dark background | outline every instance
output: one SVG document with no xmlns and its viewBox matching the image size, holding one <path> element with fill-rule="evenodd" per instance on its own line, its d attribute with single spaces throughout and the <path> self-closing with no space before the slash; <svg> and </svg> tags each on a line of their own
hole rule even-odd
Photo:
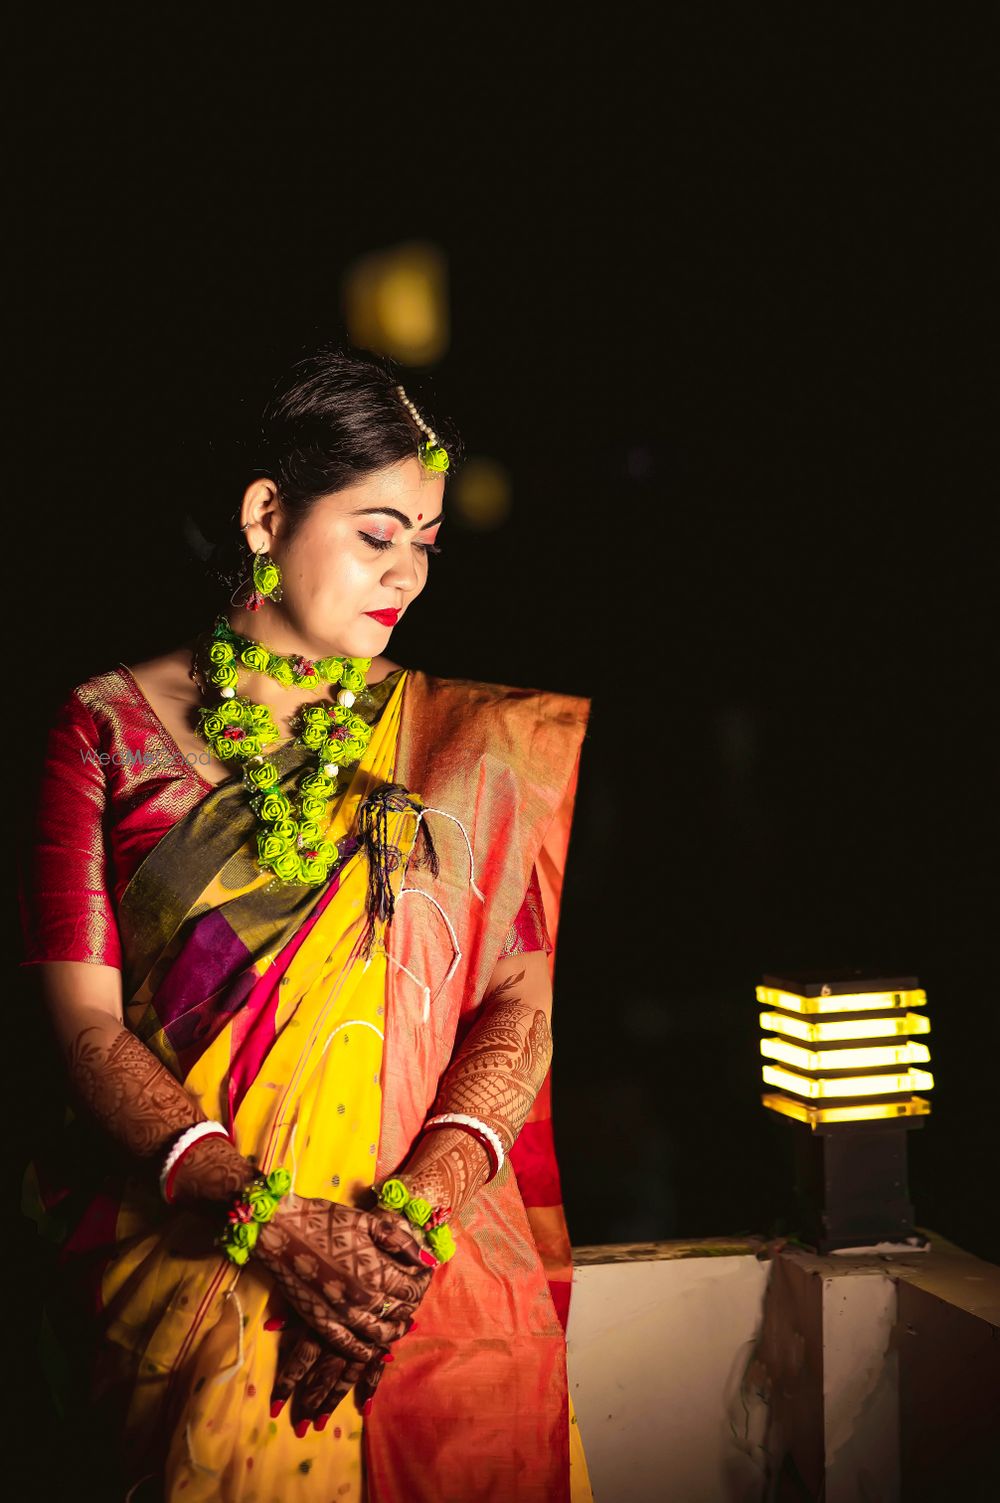
<svg viewBox="0 0 1000 1503">
<path fill-rule="evenodd" d="M 227 446 L 273 376 L 302 349 L 341 334 L 340 275 L 360 253 L 419 237 L 448 255 L 453 341 L 434 372 L 406 378 L 415 400 L 455 417 L 470 451 L 498 457 L 515 477 L 512 518 L 494 533 L 444 526 L 429 589 L 391 644 L 396 659 L 432 671 L 592 696 L 556 972 L 555 1114 L 572 1236 L 579 1242 L 791 1231 L 789 1128 L 761 1109 L 755 983 L 780 967 L 842 964 L 916 973 L 929 992 L 935 1112 L 910 1145 L 918 1222 L 986 1257 L 1000 1258 L 994 1167 L 997 1030 L 992 936 L 995 784 L 987 647 L 993 591 L 995 242 L 988 233 L 996 135 L 986 41 L 961 20 L 901 8 L 674 7 L 655 26 L 632 15 L 491 20 L 388 9 L 367 29 L 338 8 L 218 6 L 36 16 L 19 66 L 23 259 L 11 289 L 24 332 L 13 365 L 6 571 L 22 588 L 32 673 L 32 747 L 57 699 L 88 675 L 165 650 L 208 623 L 220 603 L 183 539 L 182 520 L 232 510 L 240 493 L 221 489 Z M 33 1097 L 31 1068 L 14 1085 Z"/>
</svg>

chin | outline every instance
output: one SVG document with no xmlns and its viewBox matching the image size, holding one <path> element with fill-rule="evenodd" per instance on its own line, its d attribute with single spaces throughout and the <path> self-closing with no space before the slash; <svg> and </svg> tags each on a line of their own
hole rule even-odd
<svg viewBox="0 0 1000 1503">
<path fill-rule="evenodd" d="M 363 624 L 343 634 L 342 640 L 344 645 L 337 650 L 342 656 L 374 658 L 385 650 L 393 629 L 375 621 L 366 619 Z"/>
</svg>

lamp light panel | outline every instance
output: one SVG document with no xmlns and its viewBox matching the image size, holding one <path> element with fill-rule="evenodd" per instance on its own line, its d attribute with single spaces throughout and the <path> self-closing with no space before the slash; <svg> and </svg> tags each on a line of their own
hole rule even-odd
<svg viewBox="0 0 1000 1503">
<path fill-rule="evenodd" d="M 764 1065 L 761 1072 L 765 1083 L 810 1099 L 904 1093 L 933 1089 L 933 1075 L 914 1066 L 903 1073 L 835 1078 L 813 1078 L 796 1074 L 779 1066 Z"/>
</svg>

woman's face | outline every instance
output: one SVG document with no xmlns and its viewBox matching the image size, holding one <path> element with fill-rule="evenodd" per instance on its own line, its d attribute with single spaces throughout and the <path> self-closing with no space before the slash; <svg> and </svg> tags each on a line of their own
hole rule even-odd
<svg viewBox="0 0 1000 1503">
<path fill-rule="evenodd" d="M 338 655 L 374 658 L 386 652 L 393 627 L 427 583 L 429 553 L 434 547 L 442 512 L 444 476 L 430 472 L 415 455 L 363 479 L 352 487 L 317 499 L 303 522 L 291 534 L 270 480 L 255 482 L 245 494 L 243 521 L 253 519 L 245 534 L 252 549 L 265 543 L 282 573 L 280 603 L 267 602 L 256 614 L 247 613 L 246 635 L 263 638 L 272 649 L 284 645 L 277 640 L 278 618 L 309 656 Z M 371 612 L 389 613 L 384 619 L 376 619 Z"/>
</svg>

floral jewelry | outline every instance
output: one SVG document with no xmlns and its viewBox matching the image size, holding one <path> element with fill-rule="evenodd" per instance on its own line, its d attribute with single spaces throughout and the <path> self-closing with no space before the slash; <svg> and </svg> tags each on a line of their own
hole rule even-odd
<svg viewBox="0 0 1000 1503">
<path fill-rule="evenodd" d="M 228 1213 L 226 1227 L 217 1242 L 230 1260 L 239 1266 L 245 1265 L 258 1239 L 261 1226 L 272 1219 L 281 1200 L 291 1190 L 292 1176 L 283 1168 L 278 1168 L 265 1175 L 257 1176 L 237 1198 Z"/>
<path fill-rule="evenodd" d="M 200 667 L 204 678 L 219 690 L 221 703 L 200 708 L 198 730 L 221 761 L 241 761 L 250 804 L 258 820 L 258 864 L 285 883 L 321 884 L 341 857 L 336 844 L 323 838 L 330 801 L 336 795 L 338 771 L 359 761 L 367 748 L 373 729 L 351 708 L 364 688 L 371 659 L 329 656 L 314 662 L 300 656 L 274 654 L 262 644 L 236 633 L 224 616 L 218 617 Z M 278 787 L 280 777 L 277 765 L 264 754 L 264 747 L 277 740 L 280 734 L 269 709 L 237 695 L 240 667 L 269 676 L 285 687 L 317 687 L 323 684 L 341 685 L 336 704 L 307 706 L 299 712 L 297 743 L 317 753 L 317 766 L 300 781 L 295 802 Z"/>
<path fill-rule="evenodd" d="M 435 473 L 443 473 L 449 469 L 449 457 L 446 449 L 439 444 L 437 435 L 423 419 L 414 403 L 409 399 L 402 385 L 397 385 L 396 389 L 402 403 L 419 429 L 426 435 L 425 440 L 420 443 L 418 450 L 419 457 L 426 468 Z"/>
<path fill-rule="evenodd" d="M 277 603 L 282 599 L 281 582 L 281 572 L 277 563 L 262 546 L 253 556 L 252 569 L 252 578 L 253 588 L 246 604 L 248 609 L 255 612 L 260 609 L 266 597 Z"/>
<path fill-rule="evenodd" d="M 449 1208 L 435 1208 L 424 1198 L 411 1196 L 405 1184 L 397 1178 L 391 1178 L 383 1183 L 378 1199 L 378 1204 L 388 1209 L 403 1213 L 413 1226 L 423 1232 L 424 1238 L 435 1260 L 439 1263 L 447 1262 L 456 1252 L 456 1245 L 447 1219 L 451 1213 Z"/>
</svg>

